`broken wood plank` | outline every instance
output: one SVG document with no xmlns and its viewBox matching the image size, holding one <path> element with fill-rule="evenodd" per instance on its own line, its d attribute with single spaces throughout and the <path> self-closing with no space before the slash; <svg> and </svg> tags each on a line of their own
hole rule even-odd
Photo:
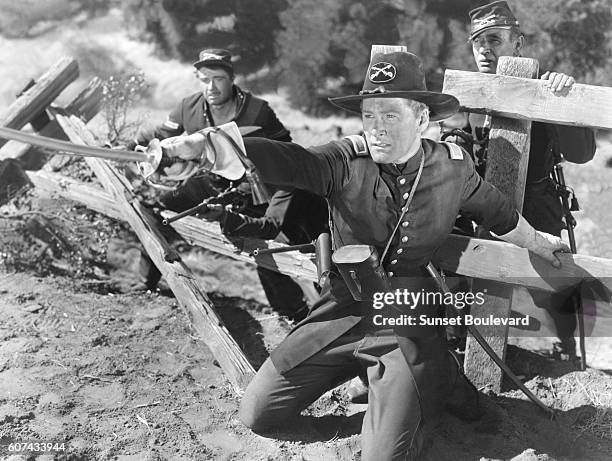
<svg viewBox="0 0 612 461">
<path fill-rule="evenodd" d="M 26 124 L 40 115 L 57 97 L 68 85 L 78 77 L 79 73 L 77 62 L 72 58 L 68 57 L 64 57 L 55 64 L 37 80 L 38 81 L 18 97 L 0 117 L 0 126 L 16 129 L 20 129 Z M 0 146 L 4 145 L 7 141 L 0 138 Z"/>
<path fill-rule="evenodd" d="M 483 73 L 452 70 L 446 70 L 444 80 L 444 92 L 451 94 L 458 98 L 462 111 L 488 114 L 516 119 L 523 119 L 558 124 L 608 129 L 612 129 L 612 88 L 575 83 L 571 88 L 560 93 L 554 93 L 546 87 L 546 82 L 538 79 L 520 78 L 514 76 L 481 74 Z"/>
<path fill-rule="evenodd" d="M 71 115 L 76 115 L 86 122 L 90 121 L 98 112 L 100 109 L 102 98 L 102 82 L 99 78 L 95 77 L 90 82 L 87 87 L 80 92 L 69 104 L 62 108 L 57 108 L 53 107 L 46 111 L 50 116 L 48 122 L 37 131 L 39 135 L 64 140 L 68 139 L 61 128 L 54 119 L 54 113 L 61 113 Z M 0 159 L 11 158 L 23 158 L 41 149 L 29 145 L 14 141 L 8 141 L 0 150 Z M 70 157 L 61 154 L 57 154 L 48 162 L 46 167 L 52 170 L 61 168 L 67 161 Z"/>
<path fill-rule="evenodd" d="M 511 285 L 524 286 L 550 292 L 564 290 L 576 286 L 583 280 L 600 279 L 604 288 L 612 293 L 612 260 L 584 255 L 559 254 L 562 265 L 558 270 L 541 258 L 524 249 L 508 243 L 452 235 L 434 255 L 433 261 L 447 271 L 467 276 L 492 280 Z M 124 220 L 117 204 L 104 190 L 94 184 L 83 183 L 57 173 L 38 171 L 26 173 L 37 190 L 81 203 L 88 208 L 119 220 Z M 254 264 L 255 260 L 245 252 L 237 253 L 235 245 L 222 235 L 217 224 L 192 217 L 187 217 L 172 223 L 175 230 L 190 243 L 230 257 L 234 259 Z M 274 261 L 258 260 L 262 266 L 311 281 L 316 281 L 316 269 L 309 256 L 298 252 L 267 255 Z M 284 247 L 284 244 L 245 238 L 244 248 Z M 164 210 L 163 215 L 169 217 L 176 213 Z"/>
<path fill-rule="evenodd" d="M 172 249 L 157 228 L 157 222 L 150 212 L 138 200 L 125 176 L 105 161 L 93 158 L 86 158 L 87 163 L 94 171 L 98 179 L 115 202 L 125 220 L 129 223 L 143 245 L 149 256 L 160 271 L 179 302 L 188 315 L 191 324 L 216 358 L 236 392 L 242 393 L 254 375 L 254 370 L 216 312 L 209 297 L 198 285 L 192 273 Z M 67 117 L 57 114 L 57 121 L 71 141 L 76 144 L 94 145 L 98 144 L 83 122 L 75 116 Z"/>
<path fill-rule="evenodd" d="M 497 117 L 492 117 L 489 138 L 485 179 L 490 183 L 496 186 L 515 206 L 520 212 L 522 209 L 527 168 L 529 158 L 531 121 Z M 503 372 L 472 337 L 468 336 L 465 354 L 464 368 L 467 376 L 477 388 L 488 386 L 497 393 L 501 390 Z M 488 281 L 475 280 L 473 287 L 474 293 L 485 293 L 483 305 L 474 304 L 471 309 L 471 314 L 484 318 L 507 319 L 510 314 L 514 289 L 509 286 L 494 286 Z M 500 57 L 497 68 L 498 75 L 509 75 L 526 78 L 538 78 L 538 63 L 535 59 L 523 58 Z M 480 330 L 493 350 L 505 361 L 508 332 L 508 324 L 501 324 Z M 502 256 L 498 261 L 501 265 L 507 256 Z"/>
</svg>

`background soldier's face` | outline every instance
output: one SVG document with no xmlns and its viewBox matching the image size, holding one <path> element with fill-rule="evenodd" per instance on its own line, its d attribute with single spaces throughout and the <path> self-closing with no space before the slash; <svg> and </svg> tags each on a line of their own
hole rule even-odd
<svg viewBox="0 0 612 461">
<path fill-rule="evenodd" d="M 214 105 L 224 104 L 230 100 L 232 96 L 232 91 L 233 81 L 229 74 L 224 69 L 216 68 L 210 68 L 202 67 L 197 71 L 197 76 L 201 83 L 204 96 L 208 103 Z"/>
<path fill-rule="evenodd" d="M 420 145 L 422 131 L 427 127 L 428 118 L 426 115 L 416 114 L 408 104 L 407 100 L 402 98 L 372 98 L 363 100 L 362 107 L 362 118 L 365 137 L 373 160 L 377 163 L 404 163 L 417 150 Z"/>
<path fill-rule="evenodd" d="M 483 32 L 471 40 L 473 55 L 479 72 L 492 74 L 496 73 L 497 64 L 499 56 L 518 56 L 521 48 L 522 42 L 520 38 L 513 39 L 511 31 L 507 29 L 493 28 Z"/>
</svg>

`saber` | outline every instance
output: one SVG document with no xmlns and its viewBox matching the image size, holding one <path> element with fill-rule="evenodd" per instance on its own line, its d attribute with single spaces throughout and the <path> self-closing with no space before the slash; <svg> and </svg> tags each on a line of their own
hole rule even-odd
<svg viewBox="0 0 612 461">
<path fill-rule="evenodd" d="M 166 178 L 161 173 L 161 169 L 186 161 L 178 157 L 169 157 L 165 155 L 159 139 L 155 138 L 150 141 L 147 147 L 139 146 L 133 151 L 122 149 L 111 149 L 86 145 L 74 144 L 70 142 L 38 135 L 0 126 L 0 138 L 16 141 L 72 156 L 85 157 L 91 157 L 122 162 L 135 162 L 141 175 L 148 184 L 158 189 L 170 191 L 174 190 L 198 172 L 202 166 L 199 162 L 187 161 L 188 166 L 182 173 Z M 223 135 L 234 149 L 237 149 L 236 154 L 241 155 L 240 147 L 236 143 L 224 130 L 235 130 L 237 136 L 245 136 L 253 134 L 262 129 L 258 126 L 249 126 L 237 127 L 234 121 L 227 124 L 212 128 L 206 135 L 209 140 L 211 132 Z M 251 184 L 254 204 L 260 204 L 266 202 L 267 191 L 255 171 L 252 165 L 246 169 L 247 180 Z M 247 162 L 246 156 L 242 154 L 240 158 L 243 163 Z"/>
<path fill-rule="evenodd" d="M 122 161 L 143 162 L 150 161 L 150 155 L 140 152 L 136 152 L 125 150 L 113 150 L 105 148 L 82 145 L 77 145 L 69 142 L 28 133 L 13 129 L 4 127 L 0 127 L 0 137 L 44 148 L 55 151 L 60 151 L 70 155 L 86 157 L 95 157 L 104 159 Z"/>
<path fill-rule="evenodd" d="M 20 142 L 69 155 L 81 157 L 92 157 L 123 162 L 136 162 L 140 171 L 144 178 L 147 178 L 157 171 L 159 168 L 169 166 L 179 160 L 163 157 L 163 151 L 158 141 L 153 140 L 147 148 L 138 145 L 137 151 L 131 151 L 120 149 L 110 149 L 85 145 L 77 145 L 70 142 L 32 134 L 9 128 L 4 127 L 0 127 L 0 137 L 6 139 Z"/>
</svg>

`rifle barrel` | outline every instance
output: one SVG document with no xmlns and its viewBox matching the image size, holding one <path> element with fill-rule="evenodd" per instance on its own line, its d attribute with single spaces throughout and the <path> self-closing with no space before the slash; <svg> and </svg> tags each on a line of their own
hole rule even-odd
<svg viewBox="0 0 612 461">
<path fill-rule="evenodd" d="M 164 218 L 162 221 L 162 225 L 168 225 L 187 216 L 191 216 L 196 214 L 208 207 L 208 202 L 203 202 L 193 207 L 168 218 Z"/>
<path fill-rule="evenodd" d="M 315 246 L 312 242 L 307 244 L 302 244 L 282 247 L 272 248 L 257 248 L 251 252 L 250 256 L 256 256 L 268 254 L 281 253 L 295 251 L 302 251 L 315 252 Z"/>
</svg>

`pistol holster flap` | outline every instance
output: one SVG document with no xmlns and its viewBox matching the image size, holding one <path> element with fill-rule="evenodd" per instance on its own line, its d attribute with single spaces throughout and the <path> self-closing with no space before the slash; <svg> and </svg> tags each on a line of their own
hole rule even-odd
<svg viewBox="0 0 612 461">
<path fill-rule="evenodd" d="M 360 301 L 372 299 L 374 292 L 380 292 L 389 291 L 390 288 L 387 276 L 380 263 L 377 248 L 367 245 L 347 245 L 337 249 L 332 256 L 332 260 L 343 278 L 355 300 Z"/>
</svg>

